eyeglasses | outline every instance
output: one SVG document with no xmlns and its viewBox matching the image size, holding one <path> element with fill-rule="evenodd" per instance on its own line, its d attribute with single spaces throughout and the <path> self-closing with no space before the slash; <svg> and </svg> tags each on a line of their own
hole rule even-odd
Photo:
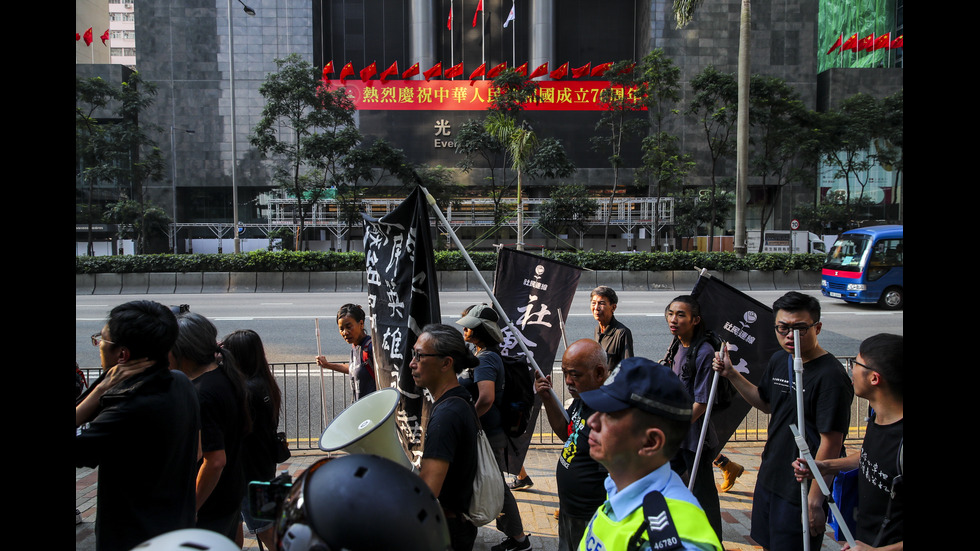
<svg viewBox="0 0 980 551">
<path fill-rule="evenodd" d="M 93 346 L 98 347 L 101 342 L 105 342 L 113 346 L 115 343 L 106 339 L 102 338 L 101 334 L 98 333 L 91 336 L 91 341 Z"/>
<path fill-rule="evenodd" d="M 865 369 L 865 370 L 876 371 L 876 370 L 863 363 L 856 360 L 856 358 L 849 358 L 847 362 L 847 371 L 849 375 L 853 375 L 853 366 L 858 365 Z"/>
<path fill-rule="evenodd" d="M 412 352 L 412 357 L 413 361 L 417 362 L 421 361 L 422 358 L 427 357 L 447 357 L 443 354 L 433 353 L 422 353 L 418 351 L 413 349 Z"/>
<path fill-rule="evenodd" d="M 787 336 L 794 331 L 799 331 L 800 337 L 804 336 L 808 330 L 818 324 L 820 322 L 815 322 L 809 325 L 804 323 L 792 325 L 784 324 L 779 324 L 774 326 L 775 331 L 780 335 Z"/>
</svg>

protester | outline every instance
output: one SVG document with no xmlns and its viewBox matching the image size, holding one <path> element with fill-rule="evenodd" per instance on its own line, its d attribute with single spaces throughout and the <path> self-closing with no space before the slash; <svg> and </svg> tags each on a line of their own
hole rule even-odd
<svg viewBox="0 0 980 551">
<path fill-rule="evenodd" d="M 634 356 L 632 335 L 630 330 L 613 316 L 618 304 L 618 296 L 612 288 L 605 286 L 598 286 L 591 293 L 590 308 L 594 318 L 598 323 L 594 333 L 594 340 L 600 344 L 607 353 L 607 367 L 611 370 L 625 358 Z"/>
<path fill-rule="evenodd" d="M 446 518 L 454 551 L 468 551 L 472 549 L 477 535 L 477 527 L 462 516 L 468 511 L 473 491 L 472 485 L 477 471 L 476 439 L 479 428 L 477 416 L 468 392 L 460 386 L 457 377 L 464 369 L 476 367 L 479 361 L 468 349 L 459 330 L 444 324 L 431 324 L 424 327 L 413 348 L 410 366 L 415 383 L 428 391 L 434 401 L 426 427 L 420 470 L 421 477 L 439 500 Z"/>
<path fill-rule="evenodd" d="M 179 333 L 172 349 L 172 365 L 190 378 L 197 390 L 201 411 L 201 448 L 204 456 L 197 476 L 197 527 L 215 531 L 234 541 L 241 519 L 241 505 L 246 492 L 246 483 L 243 472 L 241 450 L 243 438 L 250 428 L 245 382 L 230 352 L 217 343 L 217 330 L 212 322 L 200 314 L 185 312 L 178 316 Z"/>
<path fill-rule="evenodd" d="M 668 464 L 689 430 L 692 416 L 692 400 L 677 377 L 666 367 L 644 358 L 636 357 L 623 360 L 598 389 L 581 393 L 582 401 L 597 412 L 588 419 L 590 455 L 607 468 L 609 475 L 605 482 L 608 498 L 595 513 L 579 546 L 580 550 L 664 549 L 681 547 L 696 550 L 722 550 L 721 545 L 699 503 Z M 656 529 L 650 527 L 648 519 L 658 519 Z"/>
<path fill-rule="evenodd" d="M 606 469 L 592 458 L 589 452 L 589 435 L 591 430 L 586 420 L 595 412 L 582 401 L 580 394 L 599 388 L 608 375 L 606 354 L 599 344 L 589 339 L 582 339 L 572 343 L 565 351 L 562 357 L 562 371 L 566 387 L 573 400 L 567 409 L 568 421 L 557 403 L 548 396 L 552 390 L 551 377 L 538 378 L 535 383 L 535 391 L 542 396 L 546 414 L 553 431 L 565 443 L 555 469 L 559 500 L 558 545 L 560 551 L 571 551 L 577 549 L 590 520 L 596 511 L 604 502 L 606 493 L 604 483 L 607 474 Z"/>
<path fill-rule="evenodd" d="M 459 382 L 472 396 L 483 429 L 493 450 L 500 471 L 507 471 L 507 453 L 508 439 L 503 429 L 498 397 L 502 395 L 505 380 L 503 362 L 496 349 L 504 337 L 498 325 L 499 315 L 489 304 L 472 305 L 463 312 L 463 317 L 456 322 L 464 327 L 463 333 L 464 341 L 474 346 L 479 363 L 475 368 L 465 369 L 458 377 Z M 505 486 L 502 514 L 496 519 L 496 527 L 508 537 L 502 543 L 491 548 L 492 551 L 519 550 L 530 550 L 530 541 L 524 531 L 523 523 L 517 503 L 509 487 Z"/>
<path fill-rule="evenodd" d="M 364 326 L 365 314 L 360 305 L 348 303 L 344 305 L 338 310 L 337 317 L 338 329 L 343 339 L 351 345 L 351 355 L 349 364 L 330 363 L 323 354 L 314 358 L 320 367 L 329 369 L 349 375 L 352 394 L 352 403 L 376 390 L 377 386 L 373 360 L 372 341 L 370 334 L 366 332 Z"/>
<path fill-rule="evenodd" d="M 751 538 L 766 549 L 786 550 L 803 549 L 801 487 L 789 466 L 798 456 L 798 449 L 789 425 L 797 423 L 796 389 L 794 367 L 794 353 L 798 348 L 803 362 L 803 390 L 805 430 L 807 443 L 817 460 L 840 457 L 849 426 L 853 387 L 839 361 L 819 345 L 818 336 L 822 329 L 819 300 L 793 290 L 774 302 L 776 338 L 783 350 L 774 353 L 756 386 L 733 367 L 727 351 L 717 352 L 712 367 L 729 380 L 750 405 L 770 414 L 768 433 L 753 499 Z M 807 502 L 811 548 L 819 548 L 826 528 L 827 508 L 825 499 L 817 484 L 812 484 L 808 491 Z M 794 330 L 799 330 L 800 341 L 795 343 Z"/>
<path fill-rule="evenodd" d="M 252 423 L 252 431 L 247 434 L 242 443 L 243 470 L 246 484 L 254 481 L 267 482 L 276 477 L 278 439 L 277 435 L 282 398 L 280 389 L 270 368 L 260 336 L 254 330 L 237 330 L 222 338 L 222 346 L 231 352 L 245 380 L 248 397 L 249 413 Z M 258 538 L 269 549 L 275 549 L 274 523 L 270 520 L 256 519 L 250 514 L 247 493 L 242 502 L 242 519 L 236 532 L 236 542 L 241 546 L 243 537 L 241 526 L 243 522 L 251 534 Z"/>
<path fill-rule="evenodd" d="M 709 421 L 708 428 L 699 461 L 695 464 L 706 411 L 709 400 L 713 372 L 711 366 L 715 350 L 708 340 L 705 325 L 702 321 L 700 306 L 696 299 L 689 295 L 682 295 L 673 299 L 665 309 L 665 317 L 673 339 L 662 363 L 670 368 L 680 379 L 685 389 L 693 397 L 691 426 L 671 464 L 671 468 L 688 484 L 691 476 L 695 477 L 692 491 L 702 507 L 718 538 L 722 540 L 722 525 L 719 499 L 713 476 L 712 459 L 716 456 L 720 446 L 713 424 Z"/>
<path fill-rule="evenodd" d="M 879 334 L 862 341 L 857 357 L 851 362 L 852 379 L 856 395 L 868 400 L 873 412 L 870 418 L 860 452 L 854 453 L 843 458 L 833 458 L 815 462 L 821 476 L 859 468 L 856 532 L 854 536 L 858 550 L 880 549 L 890 551 L 903 550 L 904 530 L 904 493 L 901 478 L 904 423 L 904 340 L 901 335 Z M 793 463 L 798 480 L 813 476 L 804 462 L 799 459 Z M 843 549 L 851 549 L 848 544 Z"/>
<path fill-rule="evenodd" d="M 195 480 L 197 469 L 200 417 L 196 392 L 186 375 L 168 370 L 168 354 L 177 336 L 177 319 L 168 307 L 152 301 L 132 301 L 113 308 L 101 333 L 92 336 L 92 342 L 99 350 L 103 372 L 76 401 L 75 467 L 98 467 L 97 502 L 95 533 L 97 550 L 128 550 L 148 539 L 170 531 L 195 527 Z"/>
</svg>

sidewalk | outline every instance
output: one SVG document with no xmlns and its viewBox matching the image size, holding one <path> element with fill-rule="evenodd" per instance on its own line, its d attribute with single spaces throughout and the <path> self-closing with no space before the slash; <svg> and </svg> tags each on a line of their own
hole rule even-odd
<svg viewBox="0 0 980 551">
<path fill-rule="evenodd" d="M 557 551 L 557 520 L 553 517 L 558 504 L 557 489 L 554 474 L 559 448 L 532 448 L 527 455 L 525 469 L 534 482 L 533 489 L 515 492 L 525 529 L 531 536 L 533 550 Z M 723 454 L 746 468 L 731 492 L 720 494 L 723 521 L 723 546 L 729 551 L 762 549 L 749 538 L 752 496 L 760 461 L 762 443 L 728 443 Z M 81 512 L 83 522 L 76 526 L 76 551 L 95 551 L 94 530 L 97 474 L 93 469 L 81 468 L 76 470 L 76 506 Z M 279 470 L 288 469 L 294 477 L 326 454 L 315 452 L 293 455 L 290 461 L 281 465 Z M 480 529 L 474 551 L 486 551 L 504 539 L 503 535 L 492 527 L 492 523 Z M 840 546 L 826 536 L 820 551 L 838 551 Z M 252 538 L 245 538 L 245 550 L 258 550 L 256 541 Z M 720 475 L 716 469 L 716 481 L 720 480 Z"/>
</svg>

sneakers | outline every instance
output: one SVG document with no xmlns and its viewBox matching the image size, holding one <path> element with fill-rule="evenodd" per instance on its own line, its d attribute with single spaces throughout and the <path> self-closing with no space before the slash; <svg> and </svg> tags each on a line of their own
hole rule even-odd
<svg viewBox="0 0 980 551">
<path fill-rule="evenodd" d="M 720 467 L 723 473 L 723 482 L 719 489 L 722 492 L 728 492 L 734 485 L 738 477 L 742 475 L 744 471 L 744 467 L 738 464 L 730 460 Z"/>
<path fill-rule="evenodd" d="M 509 537 L 499 544 L 495 546 L 491 547 L 491 551 L 527 551 L 531 549 L 530 535 L 526 535 L 524 541 L 519 542 L 510 537 Z"/>
<path fill-rule="evenodd" d="M 509 488 L 513 491 L 525 490 L 529 489 L 533 487 L 533 482 L 529 476 L 525 477 L 516 479 L 513 483 L 509 484 Z"/>
</svg>

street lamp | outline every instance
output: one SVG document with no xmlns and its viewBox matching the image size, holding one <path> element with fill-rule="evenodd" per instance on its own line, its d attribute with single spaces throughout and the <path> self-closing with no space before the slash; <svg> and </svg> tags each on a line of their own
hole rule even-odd
<svg viewBox="0 0 980 551">
<path fill-rule="evenodd" d="M 177 180 L 177 167 L 176 152 L 175 133 L 177 129 L 187 134 L 194 134 L 195 130 L 183 129 L 178 129 L 172 124 L 170 128 L 171 138 L 171 149 L 173 169 L 172 180 L 172 195 L 173 229 L 171 243 L 171 251 L 176 254 L 177 233 L 178 229 L 177 222 L 177 202 L 176 198 Z"/>
<path fill-rule="evenodd" d="M 236 128 L 235 86 L 234 81 L 234 58 L 233 53 L 234 49 L 232 17 L 232 1 L 228 0 L 228 25 L 229 47 L 229 68 L 231 103 L 231 141 L 232 163 L 231 171 L 233 198 L 233 216 L 234 250 L 236 254 L 241 252 L 241 245 L 238 231 L 239 225 L 238 198 L 236 176 L 237 150 L 236 141 L 237 137 Z M 243 11 L 250 16 L 255 16 L 256 12 L 245 4 L 242 0 L 237 0 L 243 7 Z"/>
</svg>

